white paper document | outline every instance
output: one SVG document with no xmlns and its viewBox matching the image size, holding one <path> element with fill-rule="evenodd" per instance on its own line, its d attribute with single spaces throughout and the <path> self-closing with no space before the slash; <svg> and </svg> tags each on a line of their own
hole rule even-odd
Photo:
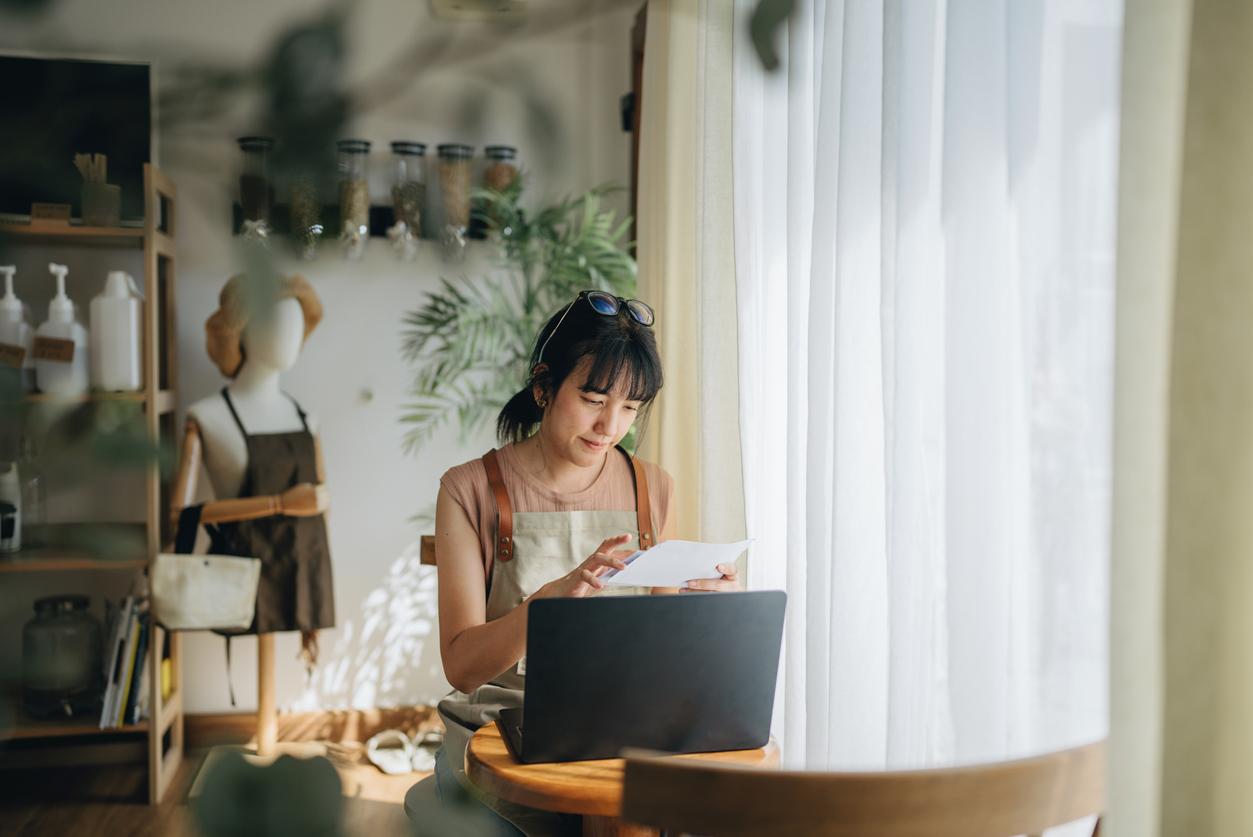
<svg viewBox="0 0 1253 837">
<path fill-rule="evenodd" d="M 726 544 L 719 544 L 674 540 L 668 540 L 648 550 L 638 552 L 626 559 L 628 565 L 625 570 L 609 570 L 599 578 L 608 585 L 623 586 L 644 586 L 681 587 L 687 580 L 716 578 L 721 575 L 715 567 L 719 564 L 732 564 L 747 548 L 752 540 Z"/>
</svg>

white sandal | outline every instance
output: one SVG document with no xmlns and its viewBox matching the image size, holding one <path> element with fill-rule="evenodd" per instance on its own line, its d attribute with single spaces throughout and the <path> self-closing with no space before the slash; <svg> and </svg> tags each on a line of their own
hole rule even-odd
<svg viewBox="0 0 1253 837">
<path fill-rule="evenodd" d="M 444 738 L 443 730 L 430 730 L 421 733 L 415 733 L 411 761 L 412 769 L 421 772 L 433 772 L 435 767 L 435 754 L 442 745 Z"/>
<path fill-rule="evenodd" d="M 393 775 L 407 774 L 413 771 L 414 745 L 401 730 L 388 729 L 378 733 L 369 739 L 366 744 L 366 754 L 368 759 L 386 774 Z"/>
</svg>

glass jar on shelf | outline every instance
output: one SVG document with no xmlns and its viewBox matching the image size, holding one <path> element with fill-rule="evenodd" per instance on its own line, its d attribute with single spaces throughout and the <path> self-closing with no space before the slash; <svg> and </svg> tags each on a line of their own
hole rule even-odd
<svg viewBox="0 0 1253 837">
<path fill-rule="evenodd" d="M 447 256 L 457 258 L 464 255 L 470 220 L 473 147 L 465 144 L 447 143 L 438 146 L 440 196 L 443 209 L 441 236 Z"/>
<path fill-rule="evenodd" d="M 393 181 L 391 190 L 395 224 L 387 231 L 398 253 L 406 260 L 414 259 L 417 251 L 417 241 L 421 235 L 422 214 L 426 196 L 425 143 L 410 141 L 396 141 L 391 144 L 393 155 Z"/>
<path fill-rule="evenodd" d="M 274 190 L 269 167 L 269 156 L 274 144 L 273 138 L 258 136 L 245 136 L 237 140 L 242 156 L 242 162 L 239 180 L 239 197 L 243 218 L 243 235 L 246 239 L 265 241 L 271 229 L 271 214 L 274 201 Z"/>
<path fill-rule="evenodd" d="M 517 180 L 519 172 L 517 160 L 517 148 L 505 145 L 491 145 L 486 147 L 484 153 L 486 164 L 483 173 L 483 189 L 500 194 L 508 192 Z M 489 201 L 488 206 L 480 214 L 482 223 L 488 227 L 493 237 L 508 236 L 512 233 L 500 212 L 495 212 Z"/>
<path fill-rule="evenodd" d="M 322 221 L 322 205 L 318 178 L 312 173 L 302 172 L 292 176 L 290 190 L 290 211 L 291 233 L 301 256 L 307 260 L 316 257 L 317 244 L 324 232 Z"/>
<path fill-rule="evenodd" d="M 97 713 L 99 707 L 103 682 L 102 667 L 102 630 L 99 621 L 88 612 L 89 598 L 84 595 L 57 595 L 37 599 L 34 604 L 35 616 L 24 625 L 22 633 L 22 669 L 23 703 L 28 714 L 35 718 L 74 717 Z"/>
<path fill-rule="evenodd" d="M 512 186 L 518 175 L 517 151 L 515 147 L 503 145 L 490 145 L 485 148 L 485 157 L 487 164 L 484 170 L 483 179 L 485 188 L 499 192 L 504 192 Z"/>
<path fill-rule="evenodd" d="M 345 247 L 345 254 L 350 258 L 360 258 L 369 235 L 369 196 L 367 170 L 367 160 L 371 145 L 370 141 L 358 139 L 347 139 L 337 142 L 337 166 L 339 181 L 339 201 L 341 224 L 341 239 Z"/>
</svg>

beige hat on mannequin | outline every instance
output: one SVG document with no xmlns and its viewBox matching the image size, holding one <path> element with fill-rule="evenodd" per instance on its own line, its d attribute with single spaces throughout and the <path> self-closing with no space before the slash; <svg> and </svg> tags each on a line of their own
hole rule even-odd
<svg viewBox="0 0 1253 837">
<path fill-rule="evenodd" d="M 273 282 L 261 282 L 241 274 L 233 277 L 224 285 L 219 297 L 219 308 L 206 320 L 206 349 L 209 356 L 225 377 L 234 378 L 244 363 L 243 333 L 250 319 L 256 312 L 285 298 L 295 298 L 301 306 L 304 316 L 304 339 L 306 340 L 321 320 L 323 312 L 322 304 L 312 287 L 302 276 L 277 277 Z"/>
</svg>

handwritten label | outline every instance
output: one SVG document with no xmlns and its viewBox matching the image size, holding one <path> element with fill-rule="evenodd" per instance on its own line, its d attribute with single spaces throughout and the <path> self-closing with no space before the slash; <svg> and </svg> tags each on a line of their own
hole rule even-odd
<svg viewBox="0 0 1253 837">
<path fill-rule="evenodd" d="M 10 344 L 0 343 L 0 366 L 3 366 L 20 369 L 25 361 L 26 351 L 25 347 Z"/>
<path fill-rule="evenodd" d="M 75 344 L 73 340 L 45 337 L 36 337 L 33 346 L 33 358 L 39 360 L 66 363 L 70 363 L 74 360 Z"/>
<path fill-rule="evenodd" d="M 67 204 L 40 202 L 33 202 L 31 209 L 31 219 L 33 224 L 69 224 L 71 215 L 71 205 Z"/>
</svg>

